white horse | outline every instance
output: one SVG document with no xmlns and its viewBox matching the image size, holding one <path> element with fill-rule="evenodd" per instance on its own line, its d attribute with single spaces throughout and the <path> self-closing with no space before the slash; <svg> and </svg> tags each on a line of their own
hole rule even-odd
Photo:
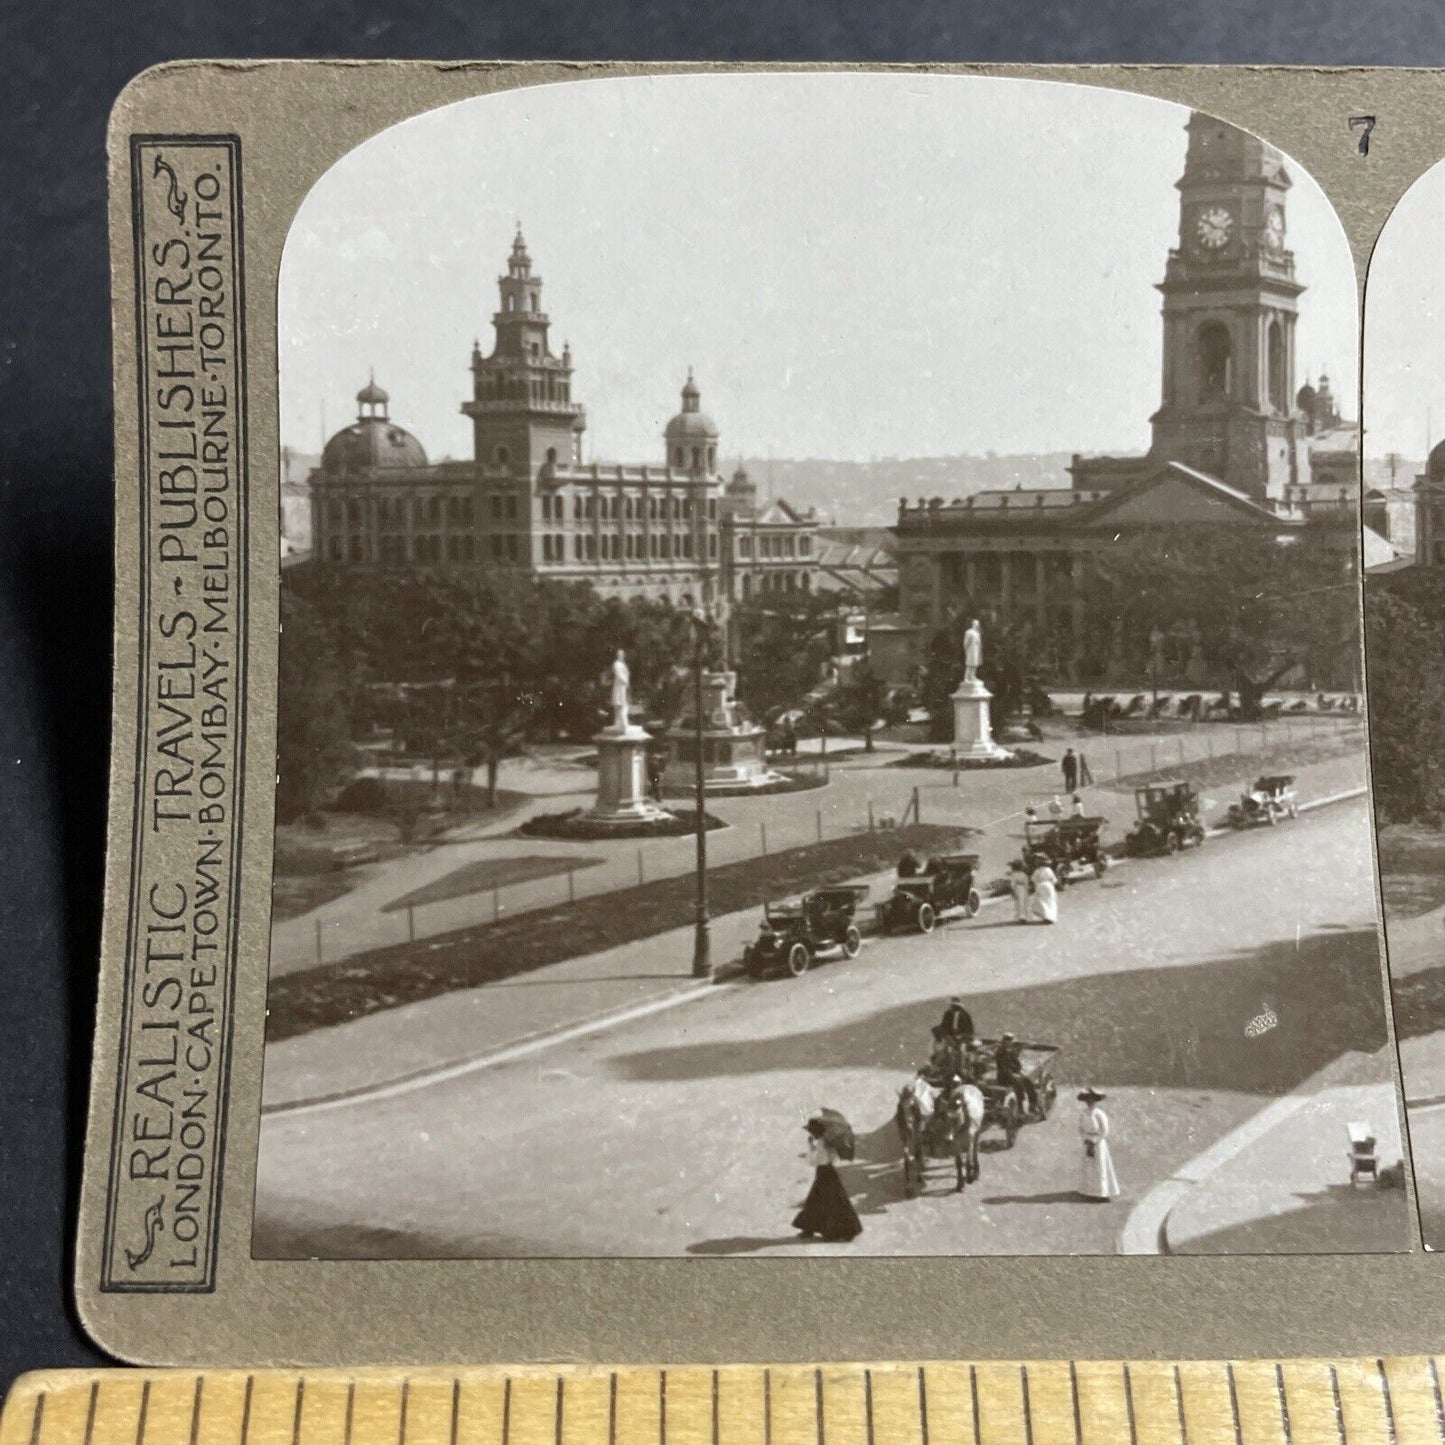
<svg viewBox="0 0 1445 1445">
<path fill-rule="evenodd" d="M 976 1085 L 959 1081 L 946 1088 L 933 1086 L 920 1071 L 900 1092 L 894 1118 L 902 1146 L 905 1190 L 911 1196 L 924 1187 L 928 1154 L 953 1155 L 956 1174 L 956 1192 L 962 1192 L 967 1182 L 975 1182 L 979 1179 L 978 1140 L 984 1121 L 985 1099 Z"/>
</svg>

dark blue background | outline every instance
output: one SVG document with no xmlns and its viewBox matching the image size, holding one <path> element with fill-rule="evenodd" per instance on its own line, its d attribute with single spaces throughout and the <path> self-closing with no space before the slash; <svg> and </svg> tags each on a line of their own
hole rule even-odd
<svg viewBox="0 0 1445 1445">
<path fill-rule="evenodd" d="M 969 60 L 1339 63 L 1445 65 L 1445 9 L 1433 0 L 1005 0 L 910 4 L 903 0 L 678 0 L 673 4 L 596 0 L 410 0 L 406 4 L 303 0 L 109 0 L 104 5 L 8 0 L 0 8 L 0 609 L 0 1285 L 0 1388 L 23 1369 L 97 1362 L 69 1307 L 70 1240 L 81 1157 L 102 869 L 110 669 L 111 423 L 103 141 L 111 99 L 134 73 L 169 58 L 278 56 L 956 61 Z"/>
</svg>

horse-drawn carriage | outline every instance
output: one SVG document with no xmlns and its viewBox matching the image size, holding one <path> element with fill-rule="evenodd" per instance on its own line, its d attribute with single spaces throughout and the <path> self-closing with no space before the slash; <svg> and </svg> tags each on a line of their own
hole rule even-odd
<svg viewBox="0 0 1445 1445">
<path fill-rule="evenodd" d="M 980 856 L 973 854 L 950 854 L 931 857 L 915 872 L 910 869 L 908 857 L 901 863 L 891 896 L 877 907 L 878 925 L 884 933 L 907 927 L 922 933 L 930 933 L 942 915 L 958 911 L 968 918 L 975 916 L 981 907 L 981 898 L 974 884 Z"/>
<path fill-rule="evenodd" d="M 1229 826 L 1239 829 L 1262 825 L 1274 826 L 1280 819 L 1298 817 L 1298 804 L 1293 775 L 1263 775 L 1256 779 L 1252 787 L 1241 795 L 1239 801 L 1230 805 L 1225 820 Z"/>
<path fill-rule="evenodd" d="M 744 948 L 743 967 L 750 977 L 757 978 L 774 969 L 782 969 L 795 978 L 805 974 L 821 952 L 837 948 L 846 958 L 856 957 L 861 948 L 861 935 L 855 921 L 857 907 L 869 892 L 867 885 L 842 885 L 817 889 L 797 899 L 764 905 L 764 914 L 757 937 Z"/>
<path fill-rule="evenodd" d="M 1199 795 L 1196 789 L 1183 781 L 1143 785 L 1135 789 L 1137 822 L 1125 839 L 1126 850 L 1133 856 L 1176 853 L 1184 847 L 1203 845 L 1205 830 L 1200 817 Z"/>
<path fill-rule="evenodd" d="M 1102 878 L 1111 861 L 1099 838 L 1106 819 L 1096 816 L 1079 816 L 1052 820 L 1030 818 L 1025 820 L 1025 843 L 1023 853 L 1026 868 L 1031 872 L 1043 862 L 1053 867 L 1061 886 L 1089 875 Z"/>
<path fill-rule="evenodd" d="M 1019 1130 L 1026 1124 L 1047 1119 L 1056 1100 L 1057 1086 L 1053 1071 L 1058 1045 L 1023 1041 L 1016 1042 L 1019 1076 L 1027 1082 L 1022 1087 L 1011 1079 L 1000 1079 L 996 1063 L 1000 1040 L 980 1039 L 975 1041 L 973 1050 L 976 1060 L 974 1081 L 984 1097 L 985 1111 L 979 1134 L 991 1127 L 998 1127 L 1005 1134 L 1005 1147 L 1012 1148 Z M 1036 1104 L 1030 1108 L 1024 1098 L 1031 1090 Z"/>
</svg>

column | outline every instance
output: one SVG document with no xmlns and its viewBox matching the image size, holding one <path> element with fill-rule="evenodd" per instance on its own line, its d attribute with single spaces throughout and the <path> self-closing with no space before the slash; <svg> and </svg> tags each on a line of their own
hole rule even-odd
<svg viewBox="0 0 1445 1445">
<path fill-rule="evenodd" d="M 1034 567 L 1035 601 L 1034 610 L 1035 621 L 1041 633 L 1046 635 L 1049 630 L 1047 569 L 1049 558 L 1047 553 L 1040 551 L 1033 555 Z"/>
</svg>

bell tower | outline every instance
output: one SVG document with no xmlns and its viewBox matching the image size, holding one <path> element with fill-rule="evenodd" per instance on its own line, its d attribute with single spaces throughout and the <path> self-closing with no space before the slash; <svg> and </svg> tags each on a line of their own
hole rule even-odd
<svg viewBox="0 0 1445 1445">
<path fill-rule="evenodd" d="M 1280 154 L 1253 135 L 1195 111 L 1188 122 L 1188 149 L 1181 179 L 1179 242 L 1169 255 L 1162 283 L 1163 351 L 1162 403 L 1153 417 L 1152 455 L 1180 462 L 1210 474 L 1265 505 L 1283 506 L 1287 487 L 1309 482 L 1308 422 L 1295 401 L 1295 330 L 1302 284 L 1296 279 L 1293 253 L 1287 248 L 1286 201 L 1291 182 Z"/>
<path fill-rule="evenodd" d="M 491 355 L 484 357 L 476 344 L 471 354 L 473 396 L 460 409 L 473 420 L 475 461 L 483 467 L 504 468 L 531 479 L 548 463 L 570 465 L 580 460 L 580 439 L 585 426 L 585 409 L 571 398 L 572 360 L 569 346 L 558 357 L 549 350 L 549 319 L 541 305 L 541 278 L 533 274 L 531 259 L 519 226 L 508 259 L 506 274 L 499 277 L 499 309 L 492 318 L 496 341 Z"/>
</svg>

